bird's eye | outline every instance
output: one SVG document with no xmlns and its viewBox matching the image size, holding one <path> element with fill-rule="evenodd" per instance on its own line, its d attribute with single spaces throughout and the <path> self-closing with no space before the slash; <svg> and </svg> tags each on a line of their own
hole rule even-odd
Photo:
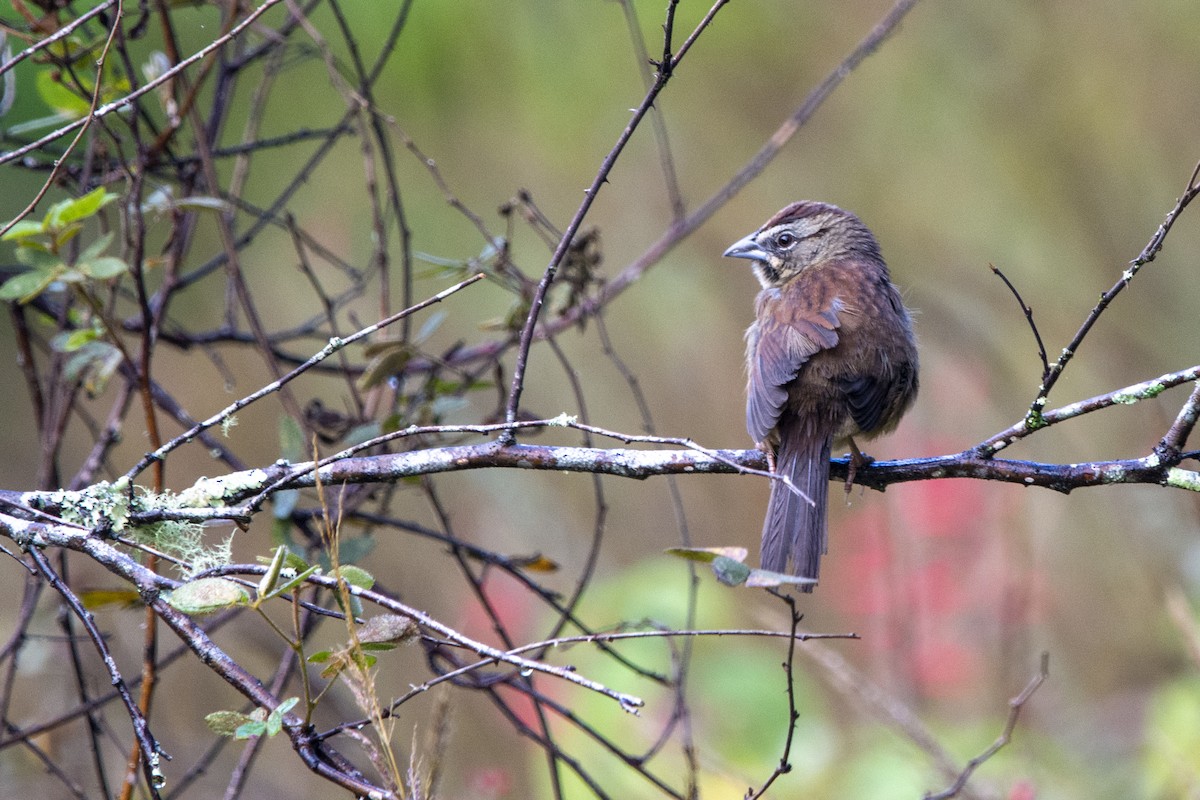
<svg viewBox="0 0 1200 800">
<path fill-rule="evenodd" d="M 789 232 L 781 232 L 775 238 L 775 242 L 776 246 L 782 249 L 786 249 L 792 247 L 799 239 L 793 234 Z"/>
</svg>

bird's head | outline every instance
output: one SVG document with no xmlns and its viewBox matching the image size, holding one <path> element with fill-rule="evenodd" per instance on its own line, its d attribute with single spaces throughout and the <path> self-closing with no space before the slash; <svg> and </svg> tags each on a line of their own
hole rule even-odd
<svg viewBox="0 0 1200 800">
<path fill-rule="evenodd" d="M 754 261 L 754 271 L 764 288 L 780 287 L 806 270 L 846 257 L 865 257 L 882 264 L 879 247 L 869 229 L 853 214 L 830 204 L 813 201 L 800 201 L 786 207 L 777 213 L 756 231 L 735 243 L 724 252 L 725 257 L 742 258 Z"/>
</svg>

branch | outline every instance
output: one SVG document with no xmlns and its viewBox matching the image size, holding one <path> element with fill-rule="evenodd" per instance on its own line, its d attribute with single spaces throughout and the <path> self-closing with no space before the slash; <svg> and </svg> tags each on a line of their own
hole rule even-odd
<svg viewBox="0 0 1200 800">
<path fill-rule="evenodd" d="M 1100 316 L 1133 279 L 1142 266 L 1153 261 L 1161 249 L 1170 230 L 1183 211 L 1200 192 L 1200 161 L 1193 170 L 1184 192 L 1141 252 L 1122 273 L 1121 277 L 1109 290 L 1102 294 L 1099 301 L 1086 318 L 1072 339 L 1064 349 L 1056 363 L 1052 366 L 1026 416 L 1026 425 L 1033 428 L 1039 427 L 1041 415 L 1050 392 L 1082 342 Z"/>
<path fill-rule="evenodd" d="M 1048 677 L 1049 661 L 1049 653 L 1042 653 L 1040 669 L 1018 696 L 1009 701 L 1010 711 L 1005 727 L 999 737 L 981 754 L 971 759 L 952 785 L 938 794 L 926 794 L 924 800 L 947 800 L 957 796 L 965 787 L 971 776 L 977 768 L 1010 742 L 1013 733 L 1022 709 L 1034 693 Z"/>
<path fill-rule="evenodd" d="M 199 423 L 156 450 L 145 455 L 125 476 L 131 480 L 151 464 L 162 459 L 173 450 L 195 438 L 199 434 L 233 416 L 236 412 L 261 398 L 278 390 L 316 365 L 348 346 L 418 311 L 434 304 L 482 279 L 484 275 L 479 273 L 448 288 L 425 300 L 364 328 L 347 337 L 333 337 L 323 349 L 296 368 L 255 392 L 237 401 L 211 417 Z"/>
</svg>

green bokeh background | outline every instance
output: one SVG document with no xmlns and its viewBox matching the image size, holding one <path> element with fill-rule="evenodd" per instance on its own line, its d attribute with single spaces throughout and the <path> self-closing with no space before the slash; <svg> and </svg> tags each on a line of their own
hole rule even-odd
<svg viewBox="0 0 1200 800">
<path fill-rule="evenodd" d="M 918 320 L 923 394 L 896 434 L 872 446 L 876 457 L 914 457 L 960 451 L 1021 418 L 1041 380 L 1035 344 L 1018 306 L 988 266 L 1000 267 L 1031 305 L 1052 359 L 1155 231 L 1200 157 L 1200 5 L 1193 2 L 990 3 L 924 0 L 883 47 L 852 74 L 763 174 L 609 307 L 605 320 L 619 356 L 638 375 L 659 431 L 717 447 L 744 447 L 742 349 L 756 285 L 744 264 L 721 260 L 721 251 L 792 199 L 820 198 L 856 211 L 874 230 Z M 1200 506 L 1193 494 L 1151 487 L 1110 487 L 1064 495 L 1006 485 L 950 481 L 896 486 L 883 495 L 855 491 L 832 512 L 830 553 L 821 589 L 801 601 L 807 630 L 859 632 L 862 640 L 822 643 L 895 702 L 912 708 L 961 764 L 999 735 L 1008 706 L 1048 650 L 1052 676 L 1025 709 L 1013 743 L 976 773 L 983 797 L 1175 798 L 1200 791 L 1198 666 L 1165 606 L 1169 592 L 1200 604 Z M 401 129 L 436 163 L 454 194 L 502 234 L 497 208 L 522 188 L 562 227 L 645 90 L 620 4 L 613 2 L 418 2 L 374 99 L 394 121 L 401 184 L 416 251 L 463 260 L 484 249 L 479 233 L 447 204 L 422 163 L 401 148 Z M 731 2 L 698 42 L 658 103 L 689 209 L 719 190 L 889 8 L 888 2 Z M 1200 347 L 1200 221 L 1186 211 L 1161 254 L 1105 314 L 1051 398 L 1055 406 L 1196 364 Z M 950 783 L 903 734 L 830 680 L 829 666 L 803 655 L 798 660 L 799 721 L 793 772 L 778 782 L 776 796 L 912 798 Z M 786 719 L 781 643 L 746 639 L 697 641 L 690 689 L 706 797 L 738 797 L 777 763 Z M 483 472 L 438 478 L 459 534 L 499 552 L 543 552 L 564 566 L 552 583 L 569 590 L 592 537 L 592 481 L 580 476 Z M 682 625 L 686 569 L 660 552 L 681 543 L 665 482 L 604 480 L 609 512 L 597 582 L 587 601 L 595 625 L 646 619 Z M 446 796 L 547 796 L 543 759 L 478 699 L 455 693 Z M 638 132 L 586 220 L 600 231 L 606 275 L 617 275 L 672 222 L 655 139 L 648 126 Z M 1188 391 L 1182 386 L 1149 403 L 1119 407 L 1041 433 L 1008 452 L 1011 457 L 1063 462 L 1144 456 L 1166 430 Z M 371 251 L 361 153 L 351 139 L 319 168 L 290 207 L 300 224 L 343 257 L 360 265 Z M 482 637 L 490 632 L 440 548 L 397 536 L 378 545 L 368 567 L 409 602 Z M 755 545 L 767 489 L 760 479 L 724 476 L 680 480 L 693 545 Z M 200 354 L 165 353 L 157 375 L 202 418 L 270 379 L 248 352 L 227 357 L 234 386 Z M 245 254 L 246 271 L 275 328 L 294 324 L 319 311 L 284 234 L 271 233 Z M 330 124 L 345 110 L 319 58 L 298 54 L 272 95 L 262 135 Z M 611 429 L 640 431 L 637 405 L 591 327 L 561 337 L 585 387 L 590 421 Z M 669 701 L 580 647 L 569 658 L 587 675 L 651 699 L 642 720 L 570 688 L 553 691 L 623 743 L 652 742 Z M 5 398 L 0 486 L 29 489 L 37 445 L 8 325 L 0 335 L 0 388 Z M 779 604 L 703 581 L 698 627 L 785 627 Z M 489 337 L 477 323 L 504 315 L 510 298 L 486 285 L 452 300 L 430 349 Z M 531 360 L 526 408 L 545 417 L 579 412 L 557 360 L 542 346 Z M 243 412 L 232 443 L 252 465 L 275 460 L 278 407 L 269 401 Z M 279 774 L 263 777 L 255 797 L 329 797 L 274 741 Z M 257 159 L 246 199 L 264 204 L 292 176 L 302 145 Z M 396 9 L 379 1 L 347 8 L 365 52 L 375 53 Z M 496 599 L 530 640 L 545 630 L 542 612 L 515 588 L 498 585 Z M 39 176 L 1 167 L 0 217 L 11 218 L 33 194 Z M 213 281 L 176 312 L 196 327 L 217 322 L 223 286 Z M 38 767 L 0 752 L 0 789 L 15 792 L 43 785 Z M 182 730 L 226 698 L 220 688 L 158 712 Z M 173 461 L 169 477 L 176 489 L 218 468 L 199 450 Z M 538 275 L 548 255 L 531 231 L 515 228 L 516 262 Z M 380 661 L 398 693 L 424 677 L 418 655 Z M 140 615 L 110 611 L 102 620 L 136 658 Z M 652 54 L 660 50 L 663 1 L 634 3 Z M 6 124 L 45 114 L 24 71 Z M 177 12 L 193 24 L 185 50 L 199 48 L 217 13 L 201 6 Z M 649 796 L 650 788 L 613 765 L 613 796 Z M 268 547 L 265 521 L 238 539 L 246 560 Z M 680 4 L 676 32 L 688 32 L 709 8 L 691 1 Z M 310 380 L 298 392 L 341 406 L 336 384 Z M 244 641 L 242 656 L 269 669 L 271 644 Z M 417 705 L 400 723 L 402 746 L 430 708 Z M 415 492 L 399 512 L 428 523 L 433 517 Z M 455 415 L 476 422 L 493 407 L 491 394 Z M 133 463 L 145 445 L 130 429 L 119 464 Z M 45 643 L 46 681 L 68 680 Z M 587 756 L 590 745 L 563 728 L 563 745 Z M 71 431 L 77 464 L 90 441 L 81 427 Z M 202 746 L 170 741 L 181 763 Z M 443 288 L 445 281 L 423 280 L 418 298 Z M 677 752 L 659 770 L 674 780 Z"/>
</svg>

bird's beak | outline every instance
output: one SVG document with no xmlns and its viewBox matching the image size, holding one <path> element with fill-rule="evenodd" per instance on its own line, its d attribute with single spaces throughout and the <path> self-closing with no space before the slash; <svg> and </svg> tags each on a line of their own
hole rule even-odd
<svg viewBox="0 0 1200 800">
<path fill-rule="evenodd" d="M 751 234 L 735 243 L 724 252 L 724 257 L 740 258 L 758 261 L 767 261 L 768 255 L 759 245 L 755 239 L 755 234 Z"/>
</svg>

